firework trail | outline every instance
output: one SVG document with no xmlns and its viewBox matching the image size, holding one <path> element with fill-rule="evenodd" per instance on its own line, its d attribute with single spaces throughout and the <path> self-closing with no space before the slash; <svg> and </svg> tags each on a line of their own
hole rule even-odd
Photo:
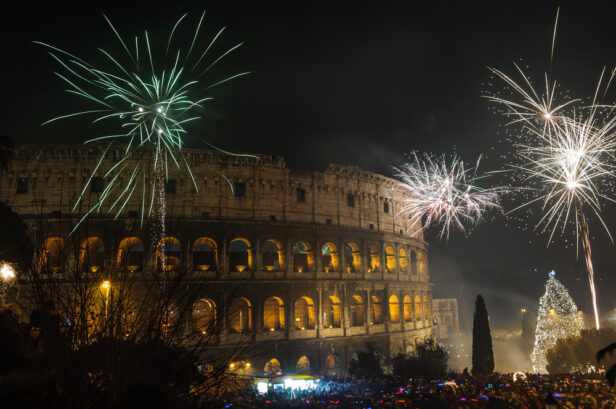
<svg viewBox="0 0 616 409">
<path fill-rule="evenodd" d="M 496 209 L 501 210 L 500 201 L 500 195 L 508 190 L 502 187 L 483 189 L 475 184 L 486 176 L 477 176 L 480 159 L 478 159 L 473 169 L 467 170 L 459 157 L 455 156 L 448 162 L 444 154 L 439 157 L 413 152 L 411 161 L 398 168 L 394 167 L 395 175 L 402 183 L 402 190 L 406 193 L 402 197 L 402 206 L 399 213 L 404 213 L 408 215 L 412 225 L 427 229 L 433 225 L 440 226 L 439 238 L 449 238 L 450 228 L 455 228 L 465 232 L 469 226 L 477 225 L 489 209 Z"/>
<path fill-rule="evenodd" d="M 164 182 L 168 180 L 169 166 L 188 172 L 196 191 L 198 188 L 183 152 L 186 124 L 199 119 L 205 102 L 213 99 L 205 94 L 211 89 L 232 79 L 248 74 L 244 71 L 215 81 L 204 82 L 203 78 L 210 73 L 214 66 L 239 47 L 241 42 L 221 53 L 214 54 L 215 44 L 226 28 L 219 30 L 211 40 L 200 46 L 199 36 L 205 20 L 204 11 L 196 26 L 190 44 L 177 45 L 173 38 L 187 14 L 183 15 L 173 26 L 167 39 L 156 51 L 146 30 L 142 38 L 136 36 L 133 41 L 126 43 L 108 18 L 104 17 L 121 46 L 122 59 L 103 48 L 98 49 L 110 68 L 98 67 L 68 52 L 45 43 L 35 42 L 48 49 L 51 57 L 59 63 L 61 70 L 55 74 L 68 85 L 67 92 L 87 100 L 94 108 L 57 117 L 46 122 L 86 115 L 94 117 L 93 124 L 114 120 L 118 133 L 90 139 L 84 142 L 104 141 L 108 143 L 72 210 L 76 211 L 93 178 L 100 171 L 105 181 L 109 181 L 95 204 L 84 214 L 73 230 L 92 213 L 104 210 L 118 217 L 134 195 L 141 195 L 141 223 L 155 212 L 154 203 L 158 191 L 164 191 Z M 121 147 L 123 155 L 111 168 L 103 172 L 100 168 L 104 160 L 109 158 L 114 143 Z M 129 61 L 125 66 L 123 60 Z"/>
<path fill-rule="evenodd" d="M 612 240 L 611 234 L 601 215 L 602 200 L 615 201 L 606 193 L 611 191 L 606 187 L 614 176 L 616 148 L 615 133 L 616 119 L 613 106 L 598 103 L 599 97 L 605 95 L 614 77 L 614 72 L 604 81 L 605 69 L 601 74 L 593 98 L 585 105 L 581 99 L 559 100 L 556 90 L 557 82 L 549 80 L 549 74 L 545 74 L 545 90 L 541 93 L 534 88 L 530 79 L 518 65 L 513 64 L 523 80 L 519 83 L 498 69 L 490 68 L 491 72 L 503 81 L 510 91 L 510 97 L 488 95 L 487 99 L 504 107 L 502 114 L 509 119 L 508 125 L 518 125 L 518 142 L 514 143 L 514 164 L 509 165 L 510 169 L 519 174 L 526 183 L 531 184 L 533 196 L 511 212 L 527 207 L 534 203 L 540 203 L 542 214 L 534 229 L 544 233 L 549 233 L 547 246 L 553 241 L 556 232 L 564 233 L 571 220 L 575 224 L 576 242 L 581 243 L 588 274 L 596 328 L 600 328 L 588 223 L 585 210 L 590 208 Z"/>
</svg>

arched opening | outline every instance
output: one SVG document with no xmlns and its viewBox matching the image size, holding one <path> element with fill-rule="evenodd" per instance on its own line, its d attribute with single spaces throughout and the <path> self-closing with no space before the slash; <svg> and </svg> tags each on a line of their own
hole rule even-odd
<svg viewBox="0 0 616 409">
<path fill-rule="evenodd" d="M 400 248 L 399 251 L 399 263 L 400 271 L 405 274 L 408 274 L 408 267 L 409 263 L 406 250 L 404 248 Z"/>
<path fill-rule="evenodd" d="M 299 358 L 296 364 L 296 374 L 307 375 L 311 374 L 311 368 L 310 361 L 308 357 L 304 355 Z"/>
<path fill-rule="evenodd" d="M 326 356 L 324 368 L 327 375 L 342 375 L 342 363 L 341 359 L 338 355 L 334 354 L 330 354 Z"/>
<path fill-rule="evenodd" d="M 341 302 L 339 298 L 335 296 L 330 296 L 325 299 L 323 308 L 324 324 L 325 328 L 341 328 Z"/>
<path fill-rule="evenodd" d="M 236 271 L 241 272 L 252 267 L 252 255 L 250 243 L 249 241 L 243 238 L 236 238 L 230 242 L 229 249 L 229 264 L 231 271 Z"/>
<path fill-rule="evenodd" d="M 416 295 L 414 300 L 415 308 L 415 318 L 416 322 L 418 322 L 422 321 L 422 301 L 420 295 Z"/>
<path fill-rule="evenodd" d="M 284 303 L 280 298 L 276 297 L 270 297 L 265 300 L 264 305 L 264 309 L 263 324 L 264 330 L 268 331 L 272 331 L 283 330 L 285 327 L 285 318 Z"/>
<path fill-rule="evenodd" d="M 403 299 L 403 311 L 404 321 L 407 322 L 412 322 L 412 300 L 410 296 L 409 295 L 405 295 Z"/>
<path fill-rule="evenodd" d="M 411 274 L 413 275 L 417 275 L 418 273 L 418 259 L 417 252 L 413 251 L 411 251 Z"/>
<path fill-rule="evenodd" d="M 192 316 L 193 322 L 193 327 L 202 334 L 212 333 L 216 325 L 216 305 L 213 300 L 206 298 L 197 300 L 193 307 L 193 312 Z"/>
<path fill-rule="evenodd" d="M 120 242 L 118 250 L 117 262 L 119 267 L 132 272 L 141 270 L 143 263 L 144 246 L 140 239 L 136 237 L 127 237 Z"/>
<path fill-rule="evenodd" d="M 339 257 L 337 251 L 336 245 L 331 242 L 325 242 L 321 248 L 321 256 L 322 272 L 334 272 L 338 271 L 339 265 Z"/>
<path fill-rule="evenodd" d="M 383 324 L 383 306 L 382 297 L 375 295 L 371 295 L 371 324 Z"/>
<path fill-rule="evenodd" d="M 310 329 L 314 329 L 315 325 L 315 312 L 314 303 L 312 299 L 308 297 L 304 296 L 296 300 L 294 307 L 294 314 L 295 328 L 301 330 Z"/>
<path fill-rule="evenodd" d="M 275 358 L 274 358 L 272 359 L 271 359 L 265 364 L 264 369 L 264 373 L 271 375 L 277 374 L 281 372 L 281 366 L 279 361 Z"/>
<path fill-rule="evenodd" d="M 137 320 L 137 316 L 138 308 L 135 302 L 127 298 L 124 302 L 120 302 L 117 306 L 120 314 L 120 320 L 121 330 L 125 337 L 128 337 L 135 333 L 140 322 Z"/>
<path fill-rule="evenodd" d="M 358 295 L 354 295 L 351 297 L 350 304 L 351 326 L 360 326 L 364 325 L 365 320 L 364 319 L 364 302 L 362 297 Z"/>
<path fill-rule="evenodd" d="M 393 247 L 389 246 L 388 245 L 385 249 L 386 261 L 386 272 L 389 273 L 393 273 L 395 272 L 396 264 L 396 258 L 395 253 Z"/>
<path fill-rule="evenodd" d="M 174 237 L 165 237 L 159 241 L 156 249 L 157 261 L 157 269 L 160 271 L 176 271 L 180 265 L 181 253 L 181 245 L 178 239 Z"/>
<path fill-rule="evenodd" d="M 424 293 L 423 298 L 423 319 L 425 320 L 429 319 L 430 315 L 430 311 L 429 307 L 428 298 L 427 294 Z"/>
<path fill-rule="evenodd" d="M 418 273 L 422 275 L 426 273 L 426 257 L 423 251 L 419 251 L 417 256 L 418 272 Z"/>
<path fill-rule="evenodd" d="M 169 303 L 168 305 L 164 306 L 161 319 L 162 332 L 164 336 L 169 336 L 176 333 L 178 331 L 179 319 L 179 312 L 177 306 L 173 303 Z"/>
<path fill-rule="evenodd" d="M 372 244 L 368 246 L 370 261 L 369 272 L 379 272 L 380 270 L 380 253 L 377 246 Z"/>
<path fill-rule="evenodd" d="M 278 241 L 273 239 L 268 239 L 263 243 L 262 250 L 262 257 L 263 269 L 267 271 L 280 271 L 284 264 L 284 253 L 282 244 Z"/>
<path fill-rule="evenodd" d="M 346 272 L 355 273 L 361 271 L 361 255 L 359 246 L 355 242 L 350 242 L 345 244 L 345 260 L 346 264 L 345 269 Z"/>
<path fill-rule="evenodd" d="M 104 260 L 104 245 L 102 240 L 98 237 L 89 237 L 81 243 L 79 257 L 79 266 L 81 271 L 90 272 L 97 272 L 103 264 Z"/>
<path fill-rule="evenodd" d="M 218 259 L 218 250 L 216 242 L 212 238 L 203 237 L 196 240 L 193 245 L 193 265 L 195 270 L 208 271 L 212 271 L 217 269 Z"/>
<path fill-rule="evenodd" d="M 293 257 L 293 265 L 294 271 L 299 272 L 311 271 L 313 267 L 313 258 L 311 248 L 309 244 L 305 241 L 299 241 L 293 245 L 292 249 Z"/>
<path fill-rule="evenodd" d="M 229 308 L 229 331 L 236 333 L 246 333 L 251 331 L 252 327 L 252 311 L 251 304 L 246 298 L 238 298 L 233 300 Z"/>
<path fill-rule="evenodd" d="M 56 237 L 48 238 L 44 241 L 44 246 L 41 257 L 42 265 L 45 270 L 49 272 L 56 273 L 63 272 L 65 263 L 65 251 L 66 247 L 65 242 L 62 238 Z"/>
<path fill-rule="evenodd" d="M 399 323 L 400 321 L 400 309 L 399 300 L 397 296 L 395 295 L 391 295 L 389 299 L 389 308 L 390 322 L 395 323 Z"/>
</svg>

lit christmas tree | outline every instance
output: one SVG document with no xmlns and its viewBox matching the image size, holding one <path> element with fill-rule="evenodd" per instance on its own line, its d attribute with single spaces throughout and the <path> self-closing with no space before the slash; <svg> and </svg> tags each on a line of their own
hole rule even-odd
<svg viewBox="0 0 616 409">
<path fill-rule="evenodd" d="M 583 326 L 582 319 L 575 304 L 564 287 L 555 277 L 555 273 L 553 270 L 549 275 L 544 295 L 540 298 L 535 335 L 535 344 L 534 349 L 531 355 L 531 359 L 534 373 L 546 373 L 547 353 L 549 349 L 555 345 L 558 339 L 564 338 L 574 335 L 579 335 Z"/>
</svg>

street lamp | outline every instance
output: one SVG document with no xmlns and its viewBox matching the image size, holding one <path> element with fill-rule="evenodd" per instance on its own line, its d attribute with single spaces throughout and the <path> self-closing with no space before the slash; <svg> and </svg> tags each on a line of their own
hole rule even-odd
<svg viewBox="0 0 616 409">
<path fill-rule="evenodd" d="M 16 280 L 16 273 L 14 269 L 10 264 L 6 263 L 2 263 L 0 267 L 0 305 L 4 305 L 6 298 L 8 290 L 13 284 Z"/>
<path fill-rule="evenodd" d="M 104 305 L 105 315 L 105 319 L 107 319 L 108 303 L 109 293 L 111 286 L 111 284 L 109 280 L 105 280 L 100 284 L 101 289 L 105 291 L 104 297 L 105 297 Z"/>
</svg>

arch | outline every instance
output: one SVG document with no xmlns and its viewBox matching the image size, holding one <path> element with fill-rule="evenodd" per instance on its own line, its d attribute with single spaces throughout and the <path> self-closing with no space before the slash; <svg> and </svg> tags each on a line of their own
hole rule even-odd
<svg viewBox="0 0 616 409">
<path fill-rule="evenodd" d="M 216 305 L 214 301 L 208 298 L 203 298 L 196 301 L 193 306 L 192 317 L 194 329 L 202 334 L 207 334 L 212 332 L 216 325 Z"/>
<path fill-rule="evenodd" d="M 324 367 L 326 375 L 342 375 L 342 361 L 340 357 L 336 354 L 330 354 L 326 356 L 325 361 Z"/>
<path fill-rule="evenodd" d="M 118 248 L 117 263 L 120 268 L 133 272 L 141 269 L 143 264 L 144 245 L 138 237 L 127 237 L 120 241 Z"/>
<path fill-rule="evenodd" d="M 279 271 L 283 268 L 284 264 L 284 253 L 282 244 L 280 241 L 273 239 L 268 239 L 263 243 L 262 250 L 262 259 L 263 269 L 267 271 Z"/>
<path fill-rule="evenodd" d="M 104 261 L 104 245 L 102 240 L 98 237 L 90 237 L 84 240 L 83 240 L 80 246 L 79 259 L 79 266 L 81 271 L 96 272 L 100 269 Z"/>
<path fill-rule="evenodd" d="M 326 298 L 323 306 L 324 326 L 328 328 L 341 328 L 341 302 L 339 298 L 335 296 L 330 296 Z"/>
<path fill-rule="evenodd" d="M 313 255 L 311 247 L 309 243 L 305 241 L 299 241 L 294 244 L 292 248 L 293 262 L 293 267 L 294 271 L 298 272 L 311 271 L 313 267 Z"/>
<path fill-rule="evenodd" d="M 404 321 L 408 323 L 412 322 L 413 314 L 413 308 L 412 301 L 411 297 L 407 294 L 406 294 L 403 299 L 403 313 Z"/>
<path fill-rule="evenodd" d="M 252 310 L 251 303 L 245 298 L 235 298 L 229 307 L 228 320 L 229 331 L 236 333 L 246 333 L 252 331 Z"/>
<path fill-rule="evenodd" d="M 281 372 L 281 365 L 277 358 L 273 358 L 268 361 L 267 362 L 264 367 L 264 373 L 266 373 L 272 375 L 277 374 Z"/>
<path fill-rule="evenodd" d="M 271 331 L 284 330 L 285 326 L 285 317 L 284 304 L 282 300 L 278 297 L 273 296 L 268 298 L 264 301 L 263 324 L 263 328 L 267 331 Z"/>
<path fill-rule="evenodd" d="M 351 297 L 350 304 L 351 326 L 360 326 L 364 325 L 365 321 L 364 316 L 364 303 L 363 298 L 359 295 L 356 294 Z"/>
<path fill-rule="evenodd" d="M 429 311 L 429 306 L 428 297 L 426 293 L 424 293 L 423 296 L 423 318 L 424 320 L 428 320 L 430 315 Z"/>
<path fill-rule="evenodd" d="M 196 239 L 192 247 L 193 259 L 193 268 L 197 270 L 206 271 L 212 271 L 217 269 L 218 261 L 218 250 L 217 243 L 212 239 L 208 237 L 203 237 Z"/>
<path fill-rule="evenodd" d="M 371 295 L 371 324 L 382 324 L 384 320 L 383 319 L 383 309 L 384 311 L 382 297 L 377 295 Z"/>
<path fill-rule="evenodd" d="M 57 237 L 50 237 L 45 240 L 43 250 L 41 256 L 41 264 L 43 268 L 49 272 L 57 273 L 64 271 L 66 245 L 64 239 Z"/>
<path fill-rule="evenodd" d="M 413 275 L 417 275 L 419 271 L 418 268 L 418 256 L 416 251 L 411 251 L 411 274 Z"/>
<path fill-rule="evenodd" d="M 415 295 L 414 303 L 415 311 L 415 321 L 418 322 L 422 321 L 422 301 L 420 295 Z"/>
<path fill-rule="evenodd" d="M 397 296 L 392 294 L 389 298 L 389 310 L 390 322 L 395 323 L 399 323 L 400 321 L 400 309 L 399 300 Z"/>
<path fill-rule="evenodd" d="M 396 256 L 393 247 L 389 246 L 387 246 L 386 248 L 385 246 L 386 266 L 386 271 L 387 273 L 391 273 L 395 272 L 396 264 Z"/>
<path fill-rule="evenodd" d="M 247 239 L 239 237 L 241 238 L 236 238 L 231 241 L 229 247 L 229 266 L 232 271 L 236 271 L 241 272 L 247 269 L 252 268 L 252 255 L 251 244 Z"/>
<path fill-rule="evenodd" d="M 337 272 L 339 268 L 339 257 L 335 243 L 331 242 L 325 242 L 321 248 L 321 256 L 322 272 Z"/>
<path fill-rule="evenodd" d="M 177 307 L 174 303 L 170 303 L 164 307 L 162 312 L 161 321 L 162 332 L 164 336 L 168 336 L 176 333 L 178 329 L 179 323 L 179 312 Z"/>
<path fill-rule="evenodd" d="M 368 248 L 370 260 L 369 272 L 379 272 L 380 270 L 380 253 L 377 246 L 373 244 L 372 244 L 368 246 Z"/>
<path fill-rule="evenodd" d="M 176 271 L 180 265 L 181 253 L 181 245 L 178 239 L 174 237 L 168 236 L 159 241 L 156 248 L 157 268 L 160 271 Z"/>
<path fill-rule="evenodd" d="M 425 253 L 423 251 L 419 251 L 417 256 L 418 258 L 417 262 L 418 266 L 418 273 L 424 275 L 422 274 L 426 274 L 426 266 L 427 266 Z"/>
<path fill-rule="evenodd" d="M 345 270 L 348 272 L 355 273 L 361 271 L 361 256 L 360 247 L 356 243 L 352 242 L 345 243 L 345 264 L 346 262 Z"/>
<path fill-rule="evenodd" d="M 309 375 L 311 372 L 311 365 L 310 360 L 306 355 L 302 355 L 298 360 L 296 364 L 296 374 Z"/>
<path fill-rule="evenodd" d="M 408 274 L 409 261 L 408 258 L 407 253 L 405 249 L 401 247 L 399 250 L 398 255 L 398 264 L 399 262 L 400 271 L 405 274 Z"/>
<path fill-rule="evenodd" d="M 300 330 L 311 329 L 315 329 L 315 312 L 314 303 L 312 299 L 308 297 L 304 296 L 299 298 L 295 301 L 294 308 L 294 314 L 295 328 Z"/>
</svg>

